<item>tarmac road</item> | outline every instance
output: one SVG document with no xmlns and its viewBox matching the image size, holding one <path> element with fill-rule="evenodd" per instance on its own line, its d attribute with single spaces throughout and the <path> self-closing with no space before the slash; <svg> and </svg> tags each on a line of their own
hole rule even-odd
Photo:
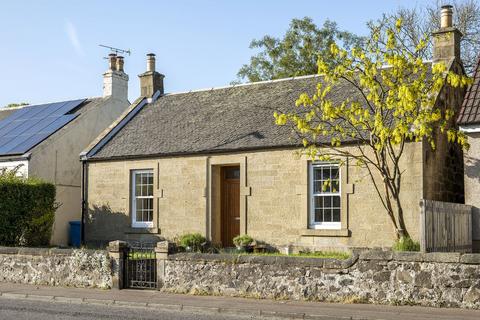
<svg viewBox="0 0 480 320">
<path fill-rule="evenodd" d="M 3 320 L 65 320 L 87 320 L 100 319 L 131 320 L 143 319 L 148 320 L 152 319 L 161 320 L 222 320 L 245 319 L 257 319 L 251 315 L 251 317 L 235 315 L 205 314 L 196 314 L 183 311 L 163 311 L 145 308 L 123 307 L 119 306 L 74 304 L 70 303 L 53 302 L 33 301 L 0 298 L 0 319 Z"/>
</svg>

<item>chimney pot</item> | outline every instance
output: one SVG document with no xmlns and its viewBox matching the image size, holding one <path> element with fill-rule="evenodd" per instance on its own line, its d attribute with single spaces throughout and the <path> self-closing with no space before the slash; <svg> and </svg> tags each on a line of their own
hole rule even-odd
<svg viewBox="0 0 480 320">
<path fill-rule="evenodd" d="M 445 5 L 441 7 L 441 28 L 449 28 L 453 27 L 453 18 L 452 20 L 453 14 L 453 6 L 449 5 Z"/>
<path fill-rule="evenodd" d="M 124 70 L 124 58 L 123 56 L 119 56 L 117 57 L 116 66 L 116 70 L 120 72 L 123 72 Z"/>
<path fill-rule="evenodd" d="M 117 65 L 116 61 L 117 57 L 116 54 L 112 53 L 110 54 L 109 55 L 109 70 L 116 70 L 116 63 Z"/>
<path fill-rule="evenodd" d="M 155 70 L 155 54 L 151 53 L 150 53 L 148 54 L 147 55 L 147 72 L 154 72 Z"/>
</svg>

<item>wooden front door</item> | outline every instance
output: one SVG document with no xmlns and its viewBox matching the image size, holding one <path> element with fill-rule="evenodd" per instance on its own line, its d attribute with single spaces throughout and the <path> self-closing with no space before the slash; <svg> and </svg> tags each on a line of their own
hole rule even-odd
<svg viewBox="0 0 480 320">
<path fill-rule="evenodd" d="M 240 168 L 237 166 L 230 166 L 228 167 L 221 167 L 221 174 L 222 178 L 221 187 L 221 239 L 223 247 L 232 247 L 233 243 L 232 239 L 240 233 Z"/>
</svg>

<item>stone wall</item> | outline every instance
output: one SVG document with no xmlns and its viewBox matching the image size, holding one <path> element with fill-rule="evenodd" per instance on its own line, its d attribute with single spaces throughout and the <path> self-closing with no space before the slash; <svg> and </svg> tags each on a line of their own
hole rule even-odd
<svg viewBox="0 0 480 320">
<path fill-rule="evenodd" d="M 171 255 L 158 265 L 162 271 L 161 290 L 166 292 L 236 296 L 245 297 L 341 302 L 361 302 L 449 307 L 480 308 L 480 254 L 436 253 L 393 253 L 389 251 L 366 251 L 345 261 L 330 259 L 304 258 L 281 256 L 248 256 L 193 254 L 179 254 Z"/>
<path fill-rule="evenodd" d="M 106 251 L 59 249 L 27 248 L 22 248 L 0 247 L 0 282 L 5 282 L 54 286 L 77 287 L 102 288 L 112 288 L 112 276 L 110 259 Z"/>
</svg>

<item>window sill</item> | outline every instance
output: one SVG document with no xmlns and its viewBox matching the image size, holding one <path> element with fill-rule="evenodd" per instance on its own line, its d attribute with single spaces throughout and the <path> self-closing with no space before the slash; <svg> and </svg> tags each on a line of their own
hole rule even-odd
<svg viewBox="0 0 480 320">
<path fill-rule="evenodd" d="M 301 236 L 309 236 L 328 237 L 350 237 L 350 230 L 348 229 L 305 229 L 301 231 Z"/>
<path fill-rule="evenodd" d="M 160 234 L 160 229 L 158 228 L 147 228 L 130 227 L 124 232 L 127 234 Z"/>
</svg>

